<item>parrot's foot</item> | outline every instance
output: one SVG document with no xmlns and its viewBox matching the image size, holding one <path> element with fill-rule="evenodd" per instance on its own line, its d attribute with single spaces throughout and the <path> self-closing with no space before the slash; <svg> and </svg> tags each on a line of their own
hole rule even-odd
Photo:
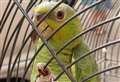
<svg viewBox="0 0 120 82">
<path fill-rule="evenodd" d="M 55 75 L 53 75 L 48 67 L 44 68 L 45 66 L 46 65 L 42 63 L 38 63 L 37 66 L 39 74 L 38 76 L 37 74 L 36 81 L 37 82 L 56 82 L 58 81 L 54 81 L 55 77 Z"/>
<path fill-rule="evenodd" d="M 38 71 L 40 75 L 46 76 L 50 74 L 50 69 L 49 71 L 48 67 L 44 68 L 45 64 L 41 63 L 38 63 L 37 65 Z"/>
</svg>

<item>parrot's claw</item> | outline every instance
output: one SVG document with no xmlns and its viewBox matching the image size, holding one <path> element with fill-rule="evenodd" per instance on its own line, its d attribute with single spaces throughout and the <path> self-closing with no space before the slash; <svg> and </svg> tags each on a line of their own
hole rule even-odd
<svg viewBox="0 0 120 82">
<path fill-rule="evenodd" d="M 41 63 L 38 63 L 37 66 L 39 74 L 39 76 L 38 74 L 35 82 L 56 82 L 58 81 L 54 81 L 55 77 L 50 71 L 48 67 L 45 68 L 45 64 Z"/>
<path fill-rule="evenodd" d="M 48 67 L 44 68 L 45 66 L 46 65 L 42 63 L 38 63 L 37 65 L 39 74 L 45 76 L 46 76 L 50 74 L 50 69 L 49 71 Z"/>
</svg>

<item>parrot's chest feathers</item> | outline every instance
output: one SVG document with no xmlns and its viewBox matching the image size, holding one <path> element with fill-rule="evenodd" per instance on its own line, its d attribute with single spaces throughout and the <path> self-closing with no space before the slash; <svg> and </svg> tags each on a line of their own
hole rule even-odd
<svg viewBox="0 0 120 82">
<path fill-rule="evenodd" d="M 76 34 L 69 32 L 71 31 L 59 30 L 56 34 L 52 36 L 48 42 L 49 42 L 52 47 L 53 45 L 53 48 L 60 49 L 62 45 L 63 45 L 68 41 L 73 38 Z M 43 36 L 46 38 L 50 37 L 50 36 L 54 30 L 52 28 L 48 27 L 46 30 L 46 31 L 43 32 Z M 77 45 L 78 45 L 79 41 L 78 39 L 76 40 L 69 45 L 68 48 L 71 49 Z"/>
<path fill-rule="evenodd" d="M 72 24 L 70 25 L 72 26 L 67 26 L 69 25 L 65 26 L 57 32 L 50 38 L 48 42 L 49 42 L 52 47 L 53 45 L 53 48 L 58 49 L 60 49 L 62 45 L 63 45 L 68 41 L 73 38 L 73 37 L 79 33 L 79 29 L 77 28 L 72 27 L 76 25 Z M 58 27 L 54 25 L 56 24 L 53 24 L 53 22 L 50 23 L 53 25 L 49 25 L 45 20 L 43 23 L 41 23 L 39 27 L 41 27 L 39 29 L 42 33 L 44 37 L 44 38 L 48 39 L 53 32 L 55 30 L 57 29 L 52 27 Z M 68 46 L 67 50 L 69 48 L 70 49 L 74 48 L 79 42 L 79 40 L 77 40 L 73 42 Z M 50 22 L 49 20 L 48 22 Z"/>
<path fill-rule="evenodd" d="M 72 39 L 72 36 L 70 37 L 67 36 L 67 33 L 66 35 L 62 33 L 57 33 L 59 34 L 55 33 L 57 34 L 53 36 L 49 41 L 49 43 L 54 47 L 52 48 L 56 48 L 58 50 L 59 49 L 67 42 L 71 39 Z M 78 38 L 77 40 L 74 41 L 65 48 L 65 49 L 69 49 L 70 50 L 77 46 L 80 42 Z"/>
</svg>

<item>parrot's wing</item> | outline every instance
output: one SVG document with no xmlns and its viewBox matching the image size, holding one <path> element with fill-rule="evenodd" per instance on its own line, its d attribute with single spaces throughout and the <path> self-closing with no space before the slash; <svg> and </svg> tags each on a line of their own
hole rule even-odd
<svg viewBox="0 0 120 82">
<path fill-rule="evenodd" d="M 79 82 L 86 77 L 93 73 L 97 71 L 97 65 L 95 61 L 95 57 L 94 59 L 93 55 L 91 56 L 92 55 L 88 56 L 81 60 L 76 64 L 75 65 L 75 73 L 77 81 Z M 86 53 L 89 52 L 89 49 L 87 45 L 82 41 L 81 42 L 75 49 L 74 47 L 73 51 L 74 55 L 73 56 L 75 60 Z M 88 82 L 100 82 L 100 79 L 97 77 L 93 78 Z"/>
</svg>

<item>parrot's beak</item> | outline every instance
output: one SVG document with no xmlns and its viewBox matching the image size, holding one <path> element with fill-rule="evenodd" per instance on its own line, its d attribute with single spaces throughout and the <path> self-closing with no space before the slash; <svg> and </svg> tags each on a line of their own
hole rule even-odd
<svg viewBox="0 0 120 82">
<path fill-rule="evenodd" d="M 40 23 L 41 19 L 43 19 L 48 11 L 50 11 L 45 8 L 44 8 L 44 6 L 41 7 L 40 6 L 38 6 L 33 9 L 33 21 L 34 23 L 38 27 L 39 32 L 41 32 L 44 38 L 46 38 L 47 39 L 50 34 L 52 30 L 52 28 L 49 26 L 48 23 L 46 22 L 46 19 L 42 23 Z M 33 32 L 32 36 L 31 36 L 32 42 L 35 43 L 39 38 L 37 34 L 35 31 Z M 40 24 L 39 23 L 40 23 Z M 39 25 L 38 24 L 39 24 Z"/>
<path fill-rule="evenodd" d="M 45 39 L 47 35 L 47 32 L 45 31 L 49 30 L 47 28 L 49 27 L 47 23 L 45 22 L 47 21 L 43 21 L 40 25 L 39 22 L 37 20 L 36 21 L 34 17 L 33 20 L 33 21 L 35 25 L 39 24 L 38 27 L 39 33 L 40 31 L 43 35 Z M 32 42 L 34 43 L 37 42 L 35 41 L 39 39 L 39 38 L 36 32 L 34 30 L 31 36 Z"/>
</svg>

